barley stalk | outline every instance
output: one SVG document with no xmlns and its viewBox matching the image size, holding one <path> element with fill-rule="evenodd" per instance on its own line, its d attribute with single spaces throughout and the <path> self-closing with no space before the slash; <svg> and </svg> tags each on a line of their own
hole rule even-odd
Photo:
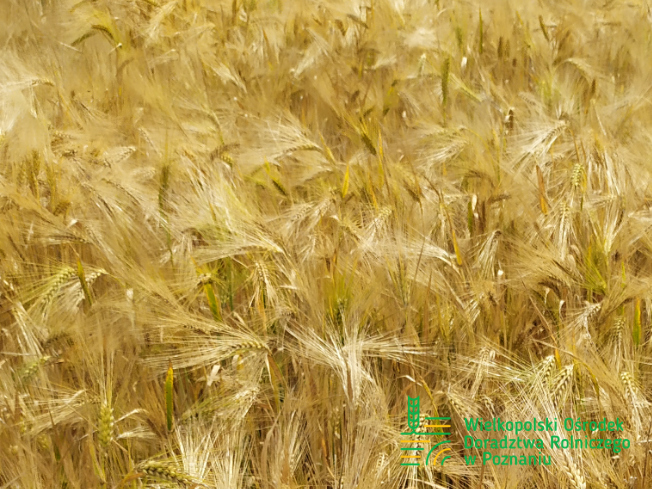
<svg viewBox="0 0 652 489">
<path fill-rule="evenodd" d="M 173 371 L 172 364 L 173 363 L 169 362 L 165 383 L 165 395 L 166 417 L 166 423 L 168 432 L 172 431 L 173 423 L 173 412 L 174 408 L 173 403 L 174 399 L 173 380 Z"/>
</svg>

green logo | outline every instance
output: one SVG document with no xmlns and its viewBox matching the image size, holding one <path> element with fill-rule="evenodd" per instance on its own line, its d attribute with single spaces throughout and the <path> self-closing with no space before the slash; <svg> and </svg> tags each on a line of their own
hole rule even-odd
<svg viewBox="0 0 652 489">
<path fill-rule="evenodd" d="M 420 438 L 426 436 L 445 436 L 450 435 L 450 432 L 436 432 L 418 431 L 421 423 L 420 404 L 420 397 L 412 398 L 408 396 L 407 401 L 407 421 L 408 427 L 411 431 L 402 433 L 400 435 L 410 437 L 407 439 L 402 439 L 401 442 L 410 446 L 401 447 L 402 454 L 401 457 L 402 461 L 401 465 L 408 466 L 420 466 L 419 460 L 423 460 L 422 455 L 427 447 L 431 444 L 432 440 Z M 443 445 L 451 443 L 451 440 L 442 440 L 433 445 L 429 450 L 425 458 L 424 466 L 436 464 L 440 456 L 446 452 L 452 450 L 448 447 L 440 448 Z M 424 420 L 429 423 L 424 426 L 424 428 L 450 428 L 451 424 L 444 424 L 452 418 L 446 417 L 433 417 L 425 416 Z M 452 458 L 449 456 L 443 456 L 440 462 L 442 466 L 447 459 Z"/>
</svg>

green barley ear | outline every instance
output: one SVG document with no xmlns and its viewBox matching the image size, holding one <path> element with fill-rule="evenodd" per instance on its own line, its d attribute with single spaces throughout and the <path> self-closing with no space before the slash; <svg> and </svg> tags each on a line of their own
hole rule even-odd
<svg viewBox="0 0 652 489">
<path fill-rule="evenodd" d="M 170 182 L 170 164 L 165 164 L 162 168 L 160 178 L 159 194 L 158 195 L 159 211 L 162 217 L 167 218 L 168 202 L 168 193 Z"/>
<path fill-rule="evenodd" d="M 548 212 L 548 207 L 546 201 L 546 193 L 545 182 L 541 168 L 536 164 L 537 180 L 538 180 L 539 196 L 541 211 L 546 216 Z"/>
<path fill-rule="evenodd" d="M 282 195 L 286 197 L 289 195 L 288 192 L 285 187 L 282 183 L 277 177 L 271 175 L 271 179 L 274 186 Z"/>
<path fill-rule="evenodd" d="M 483 40 L 484 42 L 483 35 L 483 22 L 481 9 L 479 9 L 479 43 L 478 48 L 479 54 L 483 54 Z"/>
<path fill-rule="evenodd" d="M 544 36 L 547 42 L 548 41 L 549 43 L 550 40 L 545 23 L 544 22 L 542 15 L 539 15 L 538 19 L 539 21 L 540 27 Z"/>
<path fill-rule="evenodd" d="M 331 150 L 327 145 L 325 140 L 322 134 L 320 132 L 320 137 L 322 145 L 323 151 L 326 157 L 331 164 L 335 164 L 337 162 L 336 161 L 333 154 Z"/>
<path fill-rule="evenodd" d="M 474 232 L 474 213 L 473 204 L 472 200 L 469 200 L 467 207 L 467 225 L 470 237 L 471 236 L 473 236 Z"/>
<path fill-rule="evenodd" d="M 167 481 L 176 483 L 180 485 L 186 486 L 195 482 L 192 477 L 179 471 L 171 464 L 162 462 L 148 461 L 140 465 L 140 472 L 153 477 Z"/>
<path fill-rule="evenodd" d="M 38 371 L 40 367 L 46 364 L 51 358 L 48 354 L 34 361 L 29 363 L 19 370 L 19 376 L 21 381 L 26 384 L 31 380 Z"/>
<path fill-rule="evenodd" d="M 345 198 L 348 192 L 349 184 L 350 172 L 350 168 L 348 164 L 347 163 L 347 168 L 345 173 L 341 192 L 342 198 L 343 199 Z"/>
<path fill-rule="evenodd" d="M 459 248 L 457 238 L 456 240 L 456 235 L 450 215 L 446 212 L 449 226 L 451 233 L 451 238 L 456 258 L 457 264 L 461 266 L 463 262 L 461 252 Z"/>
<path fill-rule="evenodd" d="M 166 418 L 168 432 L 172 431 L 173 419 L 173 370 L 171 361 L 170 360 L 165 383 Z"/>
<path fill-rule="evenodd" d="M 113 439 L 113 432 L 115 421 L 112 407 L 105 401 L 100 408 L 99 423 L 99 433 L 98 438 L 102 447 L 106 450 Z"/>
<path fill-rule="evenodd" d="M 114 19 L 107 13 L 98 10 L 94 10 L 93 13 L 97 22 L 91 25 L 93 31 L 103 34 L 108 41 L 114 46 L 118 46 L 122 40 Z"/>
<path fill-rule="evenodd" d="M 82 263 L 78 258 L 77 265 L 77 275 L 79 279 L 85 297 L 89 305 L 92 305 L 92 299 L 88 285 L 88 282 L 85 276 L 85 272 Z"/>
<path fill-rule="evenodd" d="M 632 375 L 628 371 L 623 371 L 620 375 L 621 380 L 625 389 L 626 398 L 630 404 L 630 406 L 633 410 L 635 408 L 636 394 L 636 389 Z"/>
<path fill-rule="evenodd" d="M 376 211 L 378 208 L 378 201 L 376 197 L 376 194 L 374 190 L 374 185 L 371 179 L 371 174 L 367 172 L 367 178 L 365 184 L 365 189 L 364 189 L 366 193 L 369 197 L 373 206 Z"/>
<path fill-rule="evenodd" d="M 371 139 L 366 128 L 367 127 L 362 126 L 360 132 L 360 136 L 362 140 L 366 147 L 372 155 L 376 156 L 377 152 Z"/>
<path fill-rule="evenodd" d="M 461 253 L 458 244 L 456 237 L 455 229 L 451 229 L 451 236 L 456 257 L 456 261 L 459 266 L 461 266 L 463 262 Z"/>
<path fill-rule="evenodd" d="M 168 153 L 168 149 L 167 132 L 165 147 L 166 160 L 161 170 L 158 195 L 158 200 L 159 214 L 166 237 L 168 251 L 171 259 L 173 259 L 174 255 L 172 248 L 172 237 L 168 219 L 170 210 L 169 199 L 170 179 L 171 167 L 167 157 Z"/>
<path fill-rule="evenodd" d="M 41 163 L 41 157 L 37 151 L 33 151 L 30 158 L 28 158 L 26 163 L 27 167 L 27 178 L 28 184 L 33 195 L 39 201 L 39 190 L 38 175 L 40 171 Z"/>
<path fill-rule="evenodd" d="M 75 47 L 80 44 L 87 39 L 95 35 L 98 31 L 96 30 L 91 30 L 86 32 L 77 38 L 73 41 L 72 40 L 71 46 Z"/>
<path fill-rule="evenodd" d="M 378 148 L 378 156 L 381 161 L 384 159 L 383 143 L 382 138 L 382 134 L 379 130 L 378 135 L 378 142 L 377 140 Z"/>
<path fill-rule="evenodd" d="M 458 47 L 462 52 L 464 41 L 464 33 L 461 26 L 459 26 L 459 25 L 455 27 L 455 33 L 456 39 L 458 46 Z"/>
<path fill-rule="evenodd" d="M 271 180 L 273 185 L 282 195 L 286 197 L 289 195 L 288 192 L 278 177 L 274 173 L 271 166 L 270 162 L 265 157 L 264 162 L 264 167 L 266 172 Z"/>
<path fill-rule="evenodd" d="M 622 355 L 623 347 L 623 333 L 625 325 L 625 319 L 621 316 L 617 316 L 614 321 L 614 332 L 613 332 L 615 344 L 615 348 L 617 353 L 617 357 L 620 357 Z"/>
<path fill-rule="evenodd" d="M 231 9 L 231 24 L 236 26 L 238 9 L 238 4 L 237 0 L 233 0 L 232 2 Z"/>
<path fill-rule="evenodd" d="M 209 273 L 202 273 L 195 260 L 191 256 L 191 260 L 195 266 L 198 274 L 199 274 L 199 283 L 202 287 L 207 298 L 212 315 L 215 321 L 220 322 L 222 321 L 221 304 L 217 297 L 213 283 L 213 276 Z"/>
<path fill-rule="evenodd" d="M 441 81 L 442 101 L 442 105 L 446 106 L 449 96 L 449 87 L 450 65 L 450 56 L 447 56 L 444 60 L 442 64 L 441 73 Z"/>
<path fill-rule="evenodd" d="M 578 162 L 573 166 L 571 178 L 571 184 L 573 188 L 579 188 L 583 184 L 583 180 L 584 170 L 582 164 Z"/>
<path fill-rule="evenodd" d="M 147 462 L 141 466 L 141 470 L 148 475 L 156 478 L 186 486 L 195 482 L 190 476 L 176 469 L 172 464 L 168 464 L 161 462 Z"/>
<path fill-rule="evenodd" d="M 635 302 L 634 322 L 633 326 L 632 335 L 633 341 L 635 346 L 639 346 L 641 341 L 641 301 L 638 297 Z"/>
<path fill-rule="evenodd" d="M 221 311 L 221 306 L 216 297 L 212 281 L 206 281 L 203 285 L 209 304 L 210 309 L 214 319 L 219 322 L 223 321 L 222 320 Z"/>
</svg>

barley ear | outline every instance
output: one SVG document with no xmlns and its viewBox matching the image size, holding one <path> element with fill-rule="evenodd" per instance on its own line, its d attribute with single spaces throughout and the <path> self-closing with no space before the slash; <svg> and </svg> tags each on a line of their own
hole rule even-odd
<svg viewBox="0 0 652 489">
<path fill-rule="evenodd" d="M 77 274 L 85 297 L 89 305 L 92 305 L 92 299 L 90 294 L 90 290 L 88 286 L 88 283 L 85 276 L 85 272 L 82 263 L 78 258 L 77 265 Z"/>
<path fill-rule="evenodd" d="M 343 199 L 345 198 L 348 192 L 349 184 L 350 172 L 350 168 L 348 164 L 347 163 L 347 168 L 344 177 L 341 193 Z"/>
<path fill-rule="evenodd" d="M 562 469 L 565 474 L 568 478 L 570 482 L 573 489 L 586 489 L 586 483 L 584 478 L 582 474 L 575 465 L 572 460 L 567 454 L 561 460 Z"/>
<path fill-rule="evenodd" d="M 641 301 L 638 297 L 635 302 L 634 324 L 633 325 L 632 335 L 633 341 L 635 346 L 639 346 L 641 341 Z"/>
<path fill-rule="evenodd" d="M 543 17 L 542 15 L 539 15 L 538 20 L 539 20 L 539 24 L 546 41 L 550 42 L 549 34 L 548 34 L 546 26 L 544 22 Z"/>
<path fill-rule="evenodd" d="M 456 235 L 450 215 L 447 212 L 447 217 L 449 225 L 451 232 L 451 237 L 456 257 L 457 264 L 461 266 L 463 262 L 461 253 L 457 242 Z"/>
<path fill-rule="evenodd" d="M 186 486 L 195 482 L 192 477 L 178 470 L 172 464 L 163 462 L 148 461 L 140 465 L 140 471 L 145 474 L 152 477 Z"/>
<path fill-rule="evenodd" d="M 483 21 L 481 9 L 479 9 L 479 43 L 478 48 L 479 54 L 483 54 L 483 40 L 484 42 L 483 35 Z"/>
<path fill-rule="evenodd" d="M 220 322 L 222 321 L 221 306 L 217 299 L 212 282 L 209 280 L 203 284 L 204 290 L 208 300 L 210 309 L 213 317 L 215 321 Z"/>
<path fill-rule="evenodd" d="M 101 445 L 104 449 L 108 448 L 109 444 L 113 439 L 113 432 L 115 421 L 112 407 L 105 401 L 100 408 L 99 423 L 99 433 L 98 438 Z"/>
<path fill-rule="evenodd" d="M 543 175 L 541 168 L 537 164 L 536 169 L 538 182 L 539 192 L 539 197 L 541 210 L 544 215 L 547 215 L 548 211 L 546 200 L 546 194 L 545 183 Z"/>
<path fill-rule="evenodd" d="M 461 266 L 463 262 L 461 253 L 458 244 L 456 237 L 455 230 L 451 228 L 451 235 L 453 243 L 454 251 L 455 251 L 456 259 L 457 264 Z"/>
<path fill-rule="evenodd" d="M 451 61 L 448 55 L 444 60 L 442 64 L 441 73 L 441 83 L 442 99 L 442 103 L 445 108 L 449 97 L 449 86 L 450 64 Z"/>
</svg>

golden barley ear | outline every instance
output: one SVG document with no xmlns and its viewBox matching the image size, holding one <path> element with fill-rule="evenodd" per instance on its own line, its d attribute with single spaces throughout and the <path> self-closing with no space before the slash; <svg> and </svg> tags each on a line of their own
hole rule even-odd
<svg viewBox="0 0 652 489">
<path fill-rule="evenodd" d="M 564 450 L 563 456 L 559 458 L 562 469 L 564 473 L 568 478 L 571 484 L 574 489 L 586 489 L 586 483 L 583 475 L 577 467 L 570 456 Z"/>
<path fill-rule="evenodd" d="M 43 295 L 41 300 L 44 307 L 47 307 L 55 296 L 60 292 L 61 286 L 67 282 L 71 277 L 75 275 L 76 270 L 71 267 L 65 266 L 54 276 L 46 291 Z"/>
</svg>

